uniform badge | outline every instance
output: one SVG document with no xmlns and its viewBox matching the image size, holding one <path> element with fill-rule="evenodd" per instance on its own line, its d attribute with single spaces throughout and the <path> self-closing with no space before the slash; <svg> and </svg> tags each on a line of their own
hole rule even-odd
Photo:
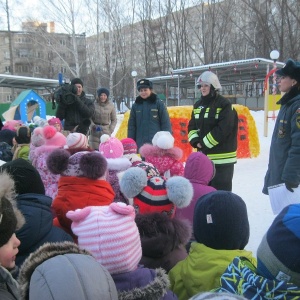
<svg viewBox="0 0 300 300">
<path fill-rule="evenodd" d="M 285 135 L 285 131 L 284 127 L 280 127 L 278 131 L 278 136 L 279 138 L 283 138 Z"/>
<path fill-rule="evenodd" d="M 295 113 L 298 114 L 300 114 L 300 106 L 296 111 Z"/>
</svg>

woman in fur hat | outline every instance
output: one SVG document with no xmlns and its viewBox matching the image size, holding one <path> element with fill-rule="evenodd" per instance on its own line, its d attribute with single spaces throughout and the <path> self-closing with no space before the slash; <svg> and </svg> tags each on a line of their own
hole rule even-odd
<svg viewBox="0 0 300 300">
<path fill-rule="evenodd" d="M 115 107 L 113 103 L 109 99 L 110 92 L 107 88 L 102 87 L 97 89 L 97 97 L 95 105 L 95 110 L 93 115 L 91 119 L 92 119 L 90 130 L 89 143 L 90 147 L 95 150 L 98 150 L 100 142 L 100 138 L 103 134 L 107 134 L 111 136 L 116 126 L 117 122 L 117 116 Z"/>
</svg>

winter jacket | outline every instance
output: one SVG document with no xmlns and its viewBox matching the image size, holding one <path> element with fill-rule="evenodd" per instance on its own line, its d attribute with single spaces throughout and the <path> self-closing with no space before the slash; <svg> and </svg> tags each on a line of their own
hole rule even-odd
<svg viewBox="0 0 300 300">
<path fill-rule="evenodd" d="M 63 243 L 49 243 L 45 244 L 35 252 L 26 260 L 21 268 L 18 280 L 20 285 L 21 300 L 29 299 L 33 300 L 118 300 L 117 291 L 114 282 L 108 271 L 91 256 L 87 251 L 79 249 L 76 244 L 68 242 Z"/>
<path fill-rule="evenodd" d="M 174 176 L 183 176 L 184 170 L 184 164 L 180 161 L 183 155 L 183 151 L 178 147 L 174 147 L 170 149 L 162 149 L 157 146 L 154 146 L 150 144 L 144 144 L 140 149 L 140 153 L 142 157 L 144 157 L 147 162 L 151 163 L 159 170 L 160 176 L 164 176 L 168 178 Z"/>
<path fill-rule="evenodd" d="M 13 156 L 12 160 L 14 160 L 20 158 L 24 159 L 28 161 L 29 161 L 29 154 L 30 148 L 29 144 L 18 144 L 20 145 L 15 145 L 17 146 L 13 148 Z"/>
<path fill-rule="evenodd" d="M 283 96 L 278 102 L 281 106 L 276 121 L 271 141 L 268 169 L 264 181 L 263 193 L 268 194 L 268 187 L 285 182 L 300 184 L 300 92 L 296 87 Z"/>
<path fill-rule="evenodd" d="M 288 300 L 300 299 L 300 288 L 292 283 L 288 283 L 283 281 L 271 280 L 258 275 L 255 267 L 246 257 L 236 257 L 229 265 L 221 276 L 220 287 L 215 290 L 217 292 L 227 292 L 240 295 L 248 299 L 254 300 L 271 299 L 277 299 Z"/>
<path fill-rule="evenodd" d="M 192 242 L 188 257 L 184 260 L 180 262 L 169 272 L 169 276 L 171 284 L 171 290 L 177 295 L 180 300 L 185 300 L 200 292 L 210 291 L 215 288 L 219 287 L 220 278 L 229 263 L 231 263 L 234 257 L 239 256 L 247 257 L 250 261 L 256 265 L 256 261 L 251 252 L 244 250 L 218 250 L 207 247 L 204 245 L 196 242 Z"/>
<path fill-rule="evenodd" d="M 70 234 L 72 234 L 71 227 L 72 221 L 66 217 L 66 213 L 71 210 L 74 210 L 88 206 L 99 206 L 108 205 L 114 201 L 115 194 L 111 186 L 108 181 L 102 180 L 95 180 L 83 177 L 65 176 L 61 176 L 58 183 L 58 191 L 57 195 L 52 204 L 52 207 L 56 215 L 57 219 L 54 220 L 54 225 L 59 226 L 63 229 Z"/>
<path fill-rule="evenodd" d="M 103 134 L 107 134 L 111 136 L 116 126 L 117 122 L 117 117 L 115 107 L 113 103 L 107 99 L 104 103 L 100 102 L 95 103 L 95 110 L 93 114 L 89 139 L 89 144 L 92 149 L 99 150 L 100 138 Z"/>
<path fill-rule="evenodd" d="M 67 105 L 61 102 L 58 105 L 56 113 L 56 117 L 60 119 L 61 121 L 64 120 L 64 130 L 73 131 L 76 126 L 81 125 L 88 119 L 87 131 L 90 124 L 89 120 L 92 116 L 94 112 L 95 108 L 94 104 L 92 100 L 86 98 L 85 93 L 86 92 L 82 92 L 80 96 L 74 95 L 74 103 Z"/>
<path fill-rule="evenodd" d="M 20 299 L 18 287 L 18 284 L 9 271 L 3 267 L 0 266 L 0 299 L 3 300 L 18 300 Z"/>
<path fill-rule="evenodd" d="M 19 252 L 16 259 L 16 264 L 20 267 L 26 258 L 39 247 L 46 242 L 50 242 L 73 241 L 72 237 L 60 228 L 53 226 L 53 214 L 51 208 L 52 200 L 50 197 L 41 194 L 29 193 L 18 195 L 16 199 L 17 206 L 24 216 L 26 221 L 24 225 L 16 233 L 17 238 L 22 242 L 18 248 Z"/>
<path fill-rule="evenodd" d="M 0 159 L 6 162 L 12 161 L 13 156 L 12 149 L 12 148 L 8 143 L 4 142 L 0 142 Z"/>
<path fill-rule="evenodd" d="M 184 208 L 177 208 L 175 214 L 178 218 L 182 219 L 187 219 L 193 224 L 194 209 L 197 201 L 200 197 L 216 190 L 214 187 L 208 185 L 214 175 L 214 166 L 211 160 L 204 154 L 200 152 L 192 152 L 188 158 L 186 164 L 184 171 L 184 177 L 188 179 L 192 185 L 194 194 L 191 202 L 189 206 Z"/>
<path fill-rule="evenodd" d="M 33 151 L 35 152 L 31 155 L 32 161 L 32 165 L 36 168 L 40 175 L 44 185 L 45 189 L 45 194 L 53 199 L 56 197 L 58 189 L 58 181 L 60 177 L 60 175 L 58 174 L 54 174 L 49 171 L 47 164 L 47 159 L 50 153 L 59 148 L 59 147 L 55 146 L 51 146 L 43 145 L 39 147 L 36 147 Z"/>
<path fill-rule="evenodd" d="M 135 102 L 132 106 L 128 122 L 128 133 L 127 137 L 133 139 L 137 143 L 138 149 L 145 143 L 152 143 L 153 136 L 159 131 L 168 131 L 172 134 L 171 124 L 168 112 L 164 104 L 158 97 L 156 94 L 152 93 L 147 99 L 143 99 L 142 97 L 138 96 Z"/>
<path fill-rule="evenodd" d="M 167 275 L 163 269 L 158 269 L 154 270 L 146 268 L 139 267 L 134 271 L 125 273 L 117 274 L 113 274 L 112 277 L 115 283 L 118 292 L 119 300 L 134 300 L 138 299 L 157 300 L 161 299 L 168 300 L 177 299 L 176 295 L 169 290 L 169 280 Z"/>
<path fill-rule="evenodd" d="M 158 268 L 163 268 L 168 272 L 180 261 L 187 257 L 187 252 L 185 247 L 191 236 L 191 226 L 187 221 L 174 218 L 170 219 L 167 215 L 159 213 L 150 213 L 148 214 L 137 214 L 135 220 L 140 233 L 142 248 L 142 257 L 140 264 L 144 265 L 145 267 L 153 269 Z"/>
<path fill-rule="evenodd" d="M 237 162 L 237 141 L 238 119 L 236 112 L 229 100 L 218 94 L 211 98 L 202 98 L 194 104 L 193 110 L 191 116 L 188 126 L 188 138 L 192 147 L 197 148 L 197 143 L 201 143 L 201 148 L 197 151 L 201 151 L 205 154 L 216 164 L 232 164 Z"/>
</svg>

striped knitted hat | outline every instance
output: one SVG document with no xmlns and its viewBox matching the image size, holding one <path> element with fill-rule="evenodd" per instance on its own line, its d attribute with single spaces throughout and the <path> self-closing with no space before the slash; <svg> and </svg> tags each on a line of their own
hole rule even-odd
<svg viewBox="0 0 300 300">
<path fill-rule="evenodd" d="M 120 202 L 115 202 L 107 206 L 92 206 L 68 212 L 67 217 L 73 221 L 71 226 L 73 233 L 78 236 L 78 245 L 92 253 L 98 262 L 108 269 L 111 274 L 115 274 L 134 271 L 137 267 L 142 255 L 141 243 L 138 229 L 135 222 L 135 212 L 133 207 Z"/>
<path fill-rule="evenodd" d="M 267 278 L 294 283 L 295 285 L 300 286 L 300 209 L 300 204 L 293 204 L 284 208 L 276 217 L 259 245 L 257 252 L 257 262 L 258 260 L 257 270 L 258 274 Z"/>
<path fill-rule="evenodd" d="M 80 148 L 88 148 L 88 141 L 87 136 L 81 133 L 75 132 L 73 133 L 69 133 L 67 137 L 66 138 L 66 144 L 65 148 L 71 149 Z"/>
<path fill-rule="evenodd" d="M 170 178 L 166 181 L 163 177 L 157 176 L 148 177 L 146 171 L 139 167 L 131 167 L 125 171 L 120 181 L 120 189 L 127 198 L 133 198 L 133 202 L 137 213 L 145 214 L 146 213 L 158 212 L 163 213 L 172 218 L 175 214 L 176 207 L 187 207 L 190 203 L 193 196 L 193 189 L 191 183 L 183 177 L 179 176 L 175 176 Z"/>
</svg>

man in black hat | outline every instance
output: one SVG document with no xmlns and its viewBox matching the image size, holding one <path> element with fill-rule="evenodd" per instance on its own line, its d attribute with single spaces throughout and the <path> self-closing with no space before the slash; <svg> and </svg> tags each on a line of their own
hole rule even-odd
<svg viewBox="0 0 300 300">
<path fill-rule="evenodd" d="M 83 90 L 83 81 L 79 78 L 73 78 L 70 84 L 76 86 L 76 91 L 77 89 L 76 96 L 74 93 L 74 100 L 70 103 L 59 102 L 56 113 L 56 117 L 60 119 L 61 121 L 64 120 L 64 130 L 75 132 L 79 132 L 86 135 L 88 132 L 90 123 L 90 119 L 93 114 L 95 109 L 93 101 L 85 97 L 85 93 Z"/>
<path fill-rule="evenodd" d="M 286 188 L 291 192 L 294 192 L 294 188 L 298 187 L 300 182 L 300 63 L 289 58 L 284 66 L 284 67 L 276 71 L 276 75 L 278 76 L 278 82 L 279 90 L 286 94 L 276 103 L 281 105 L 276 121 L 271 142 L 268 169 L 265 178 L 263 190 L 263 194 L 268 194 L 268 187 L 280 184 L 285 184 Z"/>
</svg>

